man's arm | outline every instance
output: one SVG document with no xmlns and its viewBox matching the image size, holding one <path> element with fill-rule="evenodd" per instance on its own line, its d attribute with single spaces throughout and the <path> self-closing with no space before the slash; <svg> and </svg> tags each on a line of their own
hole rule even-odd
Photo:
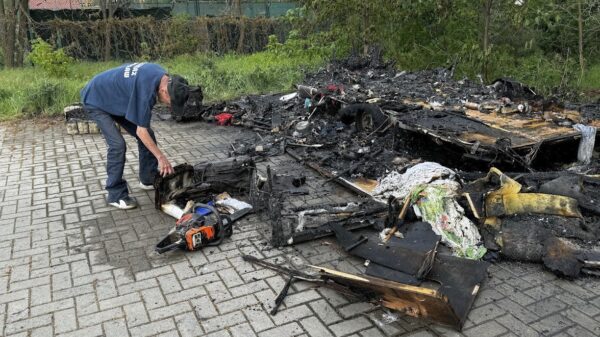
<svg viewBox="0 0 600 337">
<path fill-rule="evenodd" d="M 158 161 L 159 167 L 159 172 L 163 177 L 174 172 L 174 171 L 169 161 L 166 157 L 161 151 L 153 140 L 149 133 L 147 128 L 137 126 L 136 134 L 149 151 L 155 156 Z"/>
</svg>

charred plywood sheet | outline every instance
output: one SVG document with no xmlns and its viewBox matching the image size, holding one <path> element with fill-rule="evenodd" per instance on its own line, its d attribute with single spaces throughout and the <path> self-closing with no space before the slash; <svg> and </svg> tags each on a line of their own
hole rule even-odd
<svg viewBox="0 0 600 337">
<path fill-rule="evenodd" d="M 468 117 L 475 119 L 484 123 L 493 129 L 505 131 L 513 135 L 514 140 L 512 143 L 513 148 L 518 148 L 532 146 L 537 143 L 551 140 L 570 139 L 579 137 L 580 133 L 571 127 L 561 126 L 546 120 L 529 116 L 521 116 L 517 114 L 508 114 L 508 115 L 492 113 L 485 113 L 475 110 L 468 109 L 465 113 Z M 466 134 L 464 139 L 468 140 L 470 135 Z"/>
<path fill-rule="evenodd" d="M 398 116 L 398 124 L 401 128 L 426 134 L 438 139 L 471 149 L 475 152 L 488 152 L 496 147 L 498 140 L 505 139 L 510 141 L 510 147 L 515 150 L 531 148 L 542 142 L 566 140 L 578 138 L 581 134 L 571 127 L 561 126 L 549 121 L 530 117 L 514 115 L 505 115 L 493 113 L 486 113 L 474 110 L 468 110 L 463 114 L 447 111 L 423 110 L 416 110 Z"/>
</svg>

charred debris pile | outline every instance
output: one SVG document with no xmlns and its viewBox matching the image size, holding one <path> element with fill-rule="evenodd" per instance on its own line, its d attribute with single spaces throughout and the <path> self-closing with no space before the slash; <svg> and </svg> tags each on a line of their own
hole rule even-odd
<svg viewBox="0 0 600 337">
<path fill-rule="evenodd" d="M 182 179 L 183 169 L 157 183 L 157 208 L 164 209 L 167 204 L 182 208 L 190 200 L 206 203 L 212 192 L 239 192 L 258 211 L 269 216 L 273 246 L 292 245 L 326 236 L 333 236 L 342 250 L 367 261 L 364 275 L 354 275 L 316 266 L 315 273 L 306 273 L 244 256 L 246 260 L 289 275 L 289 281 L 275 301 L 274 313 L 283 301 L 291 283 L 300 280 L 315 282 L 347 292 L 364 295 L 384 306 L 460 329 L 486 275 L 489 263 L 507 259 L 540 263 L 559 276 L 569 278 L 600 274 L 600 254 L 596 249 L 600 235 L 600 161 L 595 150 L 596 128 L 600 126 L 600 104 L 571 104 L 543 97 L 525 85 L 509 79 L 498 79 L 488 85 L 475 81 L 453 79 L 452 70 L 442 69 L 414 72 L 400 72 L 379 60 L 355 58 L 331 64 L 306 78 L 296 91 L 289 93 L 243 97 L 239 100 L 203 106 L 200 97 L 193 98 L 182 115 L 169 117 L 179 121 L 202 120 L 222 125 L 235 125 L 255 130 L 255 137 L 232 142 L 228 163 L 202 163 L 186 169 L 187 179 Z M 360 202 L 300 207 L 283 202 L 288 198 L 309 193 L 303 176 L 257 171 L 253 162 L 285 153 L 327 178 L 326 183 L 334 181 L 365 197 Z M 226 185 L 212 190 L 205 174 L 207 167 L 214 171 L 217 167 L 241 168 L 228 176 L 228 182 L 236 191 L 224 191 Z"/>
</svg>

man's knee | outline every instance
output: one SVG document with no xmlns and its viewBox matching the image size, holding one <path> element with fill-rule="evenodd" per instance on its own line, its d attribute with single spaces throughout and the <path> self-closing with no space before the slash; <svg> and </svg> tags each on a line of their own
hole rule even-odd
<svg viewBox="0 0 600 337">
<path fill-rule="evenodd" d="M 108 140 L 107 138 L 108 151 L 112 153 L 119 154 L 124 154 L 126 151 L 126 144 L 125 140 L 121 137 L 120 138 L 116 137 L 115 138 Z"/>
</svg>

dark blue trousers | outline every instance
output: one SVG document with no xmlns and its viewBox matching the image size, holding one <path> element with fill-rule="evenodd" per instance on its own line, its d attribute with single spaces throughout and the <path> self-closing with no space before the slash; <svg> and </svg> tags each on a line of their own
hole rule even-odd
<svg viewBox="0 0 600 337">
<path fill-rule="evenodd" d="M 123 117 L 112 115 L 104 111 L 86 106 L 85 110 L 91 118 L 96 122 L 106 141 L 107 145 L 107 159 L 106 170 L 108 176 L 106 182 L 106 189 L 108 192 L 107 202 L 115 202 L 128 196 L 128 189 L 127 184 L 123 177 L 126 155 L 126 143 L 115 122 L 125 129 L 129 134 L 137 139 L 139 154 L 139 178 L 142 183 L 146 185 L 152 185 L 158 170 L 158 164 L 157 160 L 136 135 L 137 126 Z M 149 132 L 153 140 L 157 142 L 153 130 L 149 128 Z"/>
</svg>

